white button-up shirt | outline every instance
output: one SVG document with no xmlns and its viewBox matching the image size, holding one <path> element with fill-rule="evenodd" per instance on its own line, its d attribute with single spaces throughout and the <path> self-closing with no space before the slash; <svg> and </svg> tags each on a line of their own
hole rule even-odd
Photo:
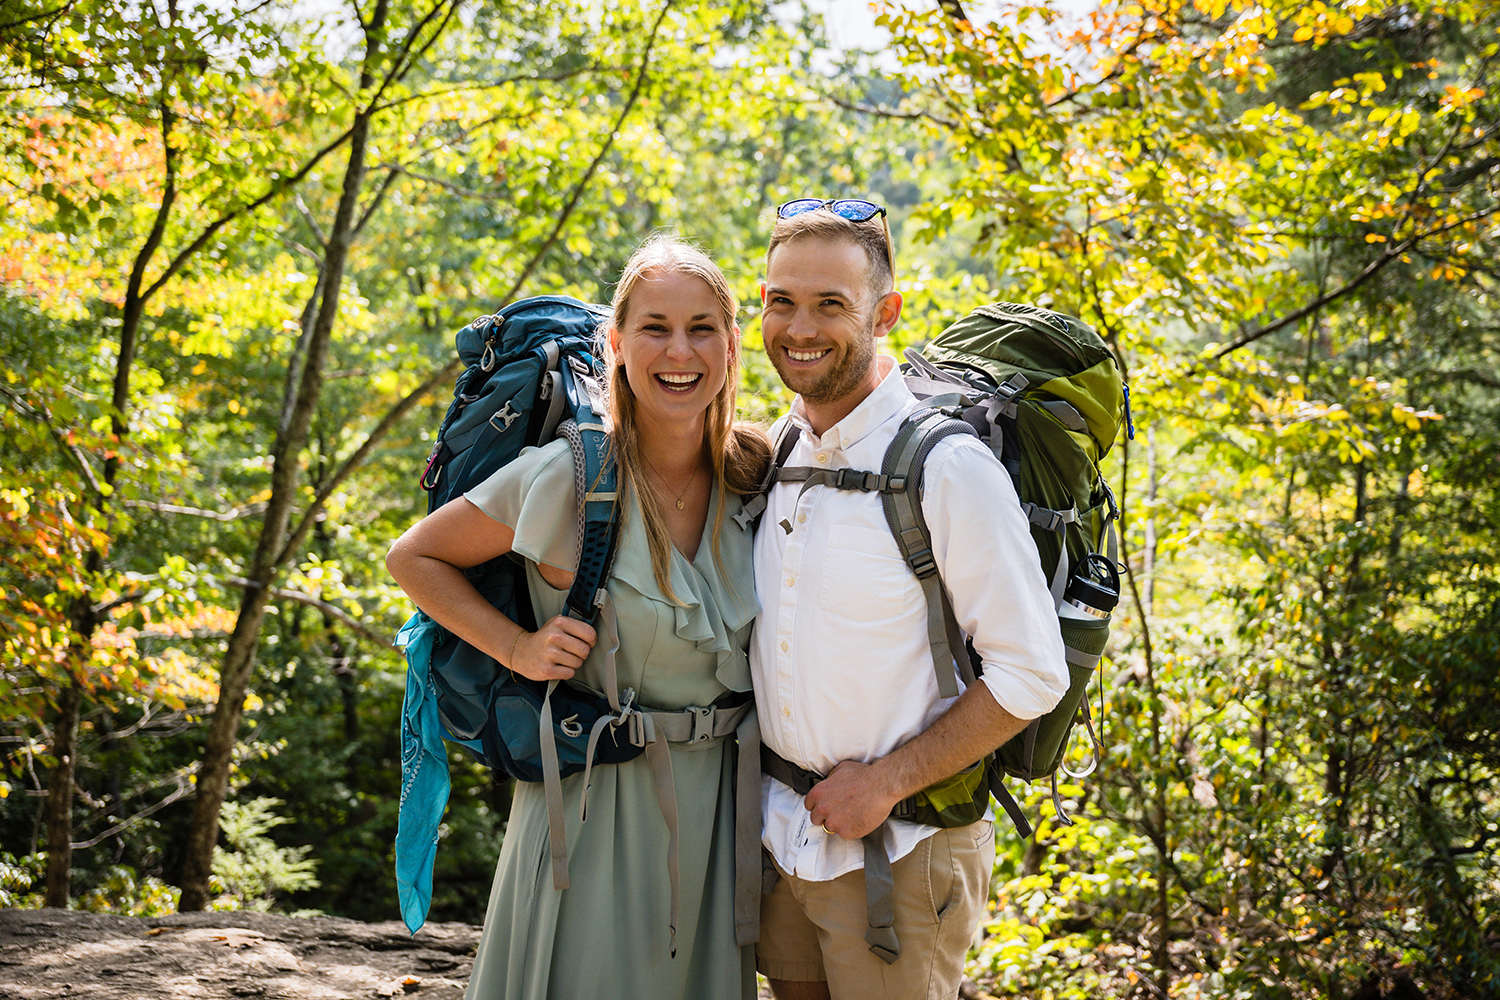
<svg viewBox="0 0 1500 1000">
<path fill-rule="evenodd" d="M 813 487 L 799 498 L 800 482 L 774 486 L 754 543 L 755 576 L 761 606 L 749 653 L 763 741 L 790 762 L 825 775 L 843 759 L 870 762 L 889 753 L 927 729 L 953 702 L 940 697 L 928 639 L 926 598 L 906 564 L 886 522 L 879 494 Z M 1052 708 L 1067 690 L 1068 676 L 1058 623 L 1036 550 L 1009 476 L 986 446 L 971 435 L 953 435 L 939 441 L 925 461 L 922 509 L 932 535 L 933 553 L 960 627 L 971 637 L 984 665 L 981 679 L 1000 706 L 1021 719 L 1035 718 Z M 919 406 L 890 357 L 877 356 L 885 376 L 876 390 L 822 436 L 814 435 L 798 398 L 787 417 L 803 431 L 786 466 L 877 471 L 902 419 Z M 863 866 L 862 842 L 828 834 L 811 822 L 801 796 L 769 776 L 763 779 L 763 843 L 785 870 L 808 880 L 827 880 Z M 885 825 L 886 849 L 894 862 L 937 828 L 891 819 Z"/>
</svg>

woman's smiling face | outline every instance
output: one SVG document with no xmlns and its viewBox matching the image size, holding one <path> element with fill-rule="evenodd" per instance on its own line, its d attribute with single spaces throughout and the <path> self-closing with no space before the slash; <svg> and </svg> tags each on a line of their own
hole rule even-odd
<svg viewBox="0 0 1500 1000">
<path fill-rule="evenodd" d="M 610 327 L 609 338 L 616 357 L 624 369 L 642 421 L 667 425 L 685 421 L 702 421 L 705 410 L 726 383 L 733 330 L 726 327 L 722 304 L 708 284 L 700 278 L 680 271 L 646 271 L 630 294 L 628 311 L 620 328 Z"/>
</svg>

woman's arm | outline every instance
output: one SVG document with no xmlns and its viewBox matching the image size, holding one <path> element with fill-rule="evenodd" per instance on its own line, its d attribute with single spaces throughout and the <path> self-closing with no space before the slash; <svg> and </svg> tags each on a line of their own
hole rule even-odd
<svg viewBox="0 0 1500 1000">
<path fill-rule="evenodd" d="M 510 552 L 515 541 L 512 528 L 489 517 L 467 499 L 459 498 L 437 509 L 409 529 L 392 546 L 386 557 L 386 568 L 405 592 L 429 617 L 513 671 L 536 680 L 567 679 L 582 665 L 597 637 L 589 624 L 559 615 L 534 633 L 526 631 L 487 602 L 466 578 L 463 570 Z"/>
</svg>

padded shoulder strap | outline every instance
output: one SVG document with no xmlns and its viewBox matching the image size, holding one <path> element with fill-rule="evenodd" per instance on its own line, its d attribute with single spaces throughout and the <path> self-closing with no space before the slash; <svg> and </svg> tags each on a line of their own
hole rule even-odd
<svg viewBox="0 0 1500 1000">
<path fill-rule="evenodd" d="M 921 585 L 928 605 L 928 636 L 938 688 L 944 698 L 959 695 L 952 665 L 957 661 L 967 683 L 973 683 L 973 673 L 951 604 L 941 581 L 931 546 L 931 536 L 920 506 L 924 463 L 931 450 L 940 440 L 953 434 L 975 434 L 974 427 L 939 410 L 918 410 L 904 420 L 885 455 L 881 474 L 890 484 L 901 483 L 880 491 L 885 515 L 899 549 Z"/>
<path fill-rule="evenodd" d="M 591 397 L 568 363 L 559 366 L 563 391 L 567 394 L 575 416 L 559 425 L 557 434 L 569 439 L 574 461 L 576 494 L 581 500 L 579 507 L 579 562 L 566 603 L 569 616 L 592 623 L 598 614 L 616 548 L 618 517 L 617 473 L 605 427 L 595 416 Z"/>
<path fill-rule="evenodd" d="M 751 530 L 757 525 L 767 506 L 769 492 L 778 480 L 780 472 L 800 436 L 800 428 L 788 418 L 783 424 L 773 445 L 773 458 L 765 476 L 755 494 L 744 499 L 740 512 L 731 518 L 744 530 Z"/>
</svg>

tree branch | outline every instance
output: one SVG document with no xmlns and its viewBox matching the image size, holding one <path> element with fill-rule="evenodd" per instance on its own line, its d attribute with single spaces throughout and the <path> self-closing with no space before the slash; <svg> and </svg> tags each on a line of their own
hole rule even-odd
<svg viewBox="0 0 1500 1000">
<path fill-rule="evenodd" d="M 264 501 L 240 506 L 226 511 L 217 511 L 152 501 L 126 500 L 122 504 L 127 507 L 141 508 L 163 513 L 182 514 L 211 519 L 222 522 L 231 522 L 249 516 L 254 516 L 263 513 L 267 505 Z"/>
<path fill-rule="evenodd" d="M 179 777 L 177 787 L 162 800 L 148 807 L 110 828 L 89 841 L 69 844 L 72 850 L 88 849 L 122 832 L 135 823 L 184 798 L 192 792 L 192 785 Z"/>
<path fill-rule="evenodd" d="M 162 274 L 141 295 L 142 302 L 148 300 L 185 265 L 192 256 L 212 239 L 222 228 L 235 219 L 258 209 L 297 184 L 311 172 L 321 160 L 349 140 L 353 132 L 353 125 L 318 151 L 294 173 L 283 177 L 273 184 L 259 197 L 227 212 L 213 222 L 190 244 L 176 255 Z"/>
<path fill-rule="evenodd" d="M 360 467 L 375 447 L 406 414 L 436 386 L 450 381 L 460 366 L 456 358 L 432 375 L 388 412 L 360 446 L 319 490 L 309 508 L 289 537 L 278 558 L 278 565 L 301 547 L 317 516 L 333 493 Z M 556 241 L 562 229 L 571 217 L 584 191 L 614 142 L 614 138 L 635 106 L 651 63 L 651 53 L 663 22 L 674 0 L 667 0 L 654 24 L 631 92 L 600 150 L 575 185 L 572 194 L 560 212 L 550 235 L 531 257 L 501 300 L 504 304 L 512 300 Z"/>
<path fill-rule="evenodd" d="M 375 213 L 393 184 L 399 172 L 399 168 L 389 168 L 384 180 L 354 226 L 351 235 L 351 239 L 357 237 Z"/>
<path fill-rule="evenodd" d="M 391 649 L 398 649 L 388 637 L 379 635 L 368 626 L 336 606 L 312 595 L 284 588 L 272 587 L 267 591 L 273 597 L 298 603 L 315 608 L 328 616 L 338 620 L 360 635 L 381 646 Z M 247 578 L 226 576 L 220 578 L 223 582 L 248 589 L 259 588 L 259 584 Z"/>
<path fill-rule="evenodd" d="M 1357 275 L 1342 286 L 1319 296 L 1311 302 L 1276 321 L 1246 333 L 1214 354 L 1212 359 L 1217 360 L 1238 349 L 1296 323 L 1330 303 L 1347 295 L 1362 285 L 1390 263 L 1400 257 L 1422 240 L 1494 215 L 1500 209 L 1492 208 L 1420 233 L 1415 233 L 1398 243 L 1391 245 Z"/>
</svg>

